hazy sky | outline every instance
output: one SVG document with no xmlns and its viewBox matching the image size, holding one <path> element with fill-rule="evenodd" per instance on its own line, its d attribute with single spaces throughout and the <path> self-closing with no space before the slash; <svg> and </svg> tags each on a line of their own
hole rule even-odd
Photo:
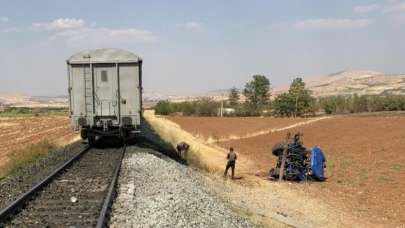
<svg viewBox="0 0 405 228">
<path fill-rule="evenodd" d="M 297 76 L 310 77 L 347 69 L 367 69 L 392 73 L 405 72 L 405 0 L 355 1 L 341 0 L 337 1 L 313 0 L 257 0 L 223 1 L 219 0 L 167 1 L 78 1 L 44 0 L 27 1 L 19 0 L 0 0 L 0 92 L 20 92 L 32 95 L 59 95 L 67 93 L 66 59 L 74 53 L 84 49 L 111 47 L 127 49 L 141 56 L 144 60 L 144 86 L 146 91 L 167 94 L 192 94 L 235 86 L 242 87 L 252 74 L 266 74 L 274 86 L 288 84 L 292 78 Z"/>
</svg>

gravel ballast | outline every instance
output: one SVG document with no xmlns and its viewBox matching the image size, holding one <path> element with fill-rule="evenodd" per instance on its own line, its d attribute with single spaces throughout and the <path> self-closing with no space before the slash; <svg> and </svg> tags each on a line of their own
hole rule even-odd
<svg viewBox="0 0 405 228">
<path fill-rule="evenodd" d="M 128 147 L 122 166 L 118 184 L 117 196 L 113 204 L 110 221 L 110 227 L 255 227 L 247 219 L 242 217 L 232 210 L 228 204 L 218 198 L 210 192 L 204 181 L 204 177 L 199 172 L 192 168 L 178 163 L 164 156 L 155 154 L 153 150 L 135 147 Z"/>
<path fill-rule="evenodd" d="M 104 201 L 116 167 L 120 163 L 123 150 L 123 148 L 115 148 L 101 149 L 91 148 L 70 166 L 58 175 L 31 200 L 26 205 L 20 212 L 12 217 L 10 222 L 5 222 L 5 227 L 96 227 Z M 2 227 L 1 221 L 0 227 Z"/>
<path fill-rule="evenodd" d="M 61 149 L 51 152 L 45 157 L 38 160 L 30 164 L 25 167 L 21 168 L 11 175 L 6 177 L 0 181 L 0 209 L 4 208 L 35 185 L 46 177 L 51 173 L 58 167 L 73 157 L 84 149 L 86 145 L 80 142 L 76 142 Z"/>
</svg>

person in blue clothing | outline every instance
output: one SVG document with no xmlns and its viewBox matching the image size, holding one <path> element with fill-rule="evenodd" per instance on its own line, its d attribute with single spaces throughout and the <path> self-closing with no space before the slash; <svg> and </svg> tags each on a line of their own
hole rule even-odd
<svg viewBox="0 0 405 228">
<path fill-rule="evenodd" d="M 326 179 L 324 175 L 324 168 L 326 168 L 326 159 L 324 154 L 322 151 L 318 146 L 314 146 L 311 151 L 311 176 L 315 179 L 320 181 L 324 181 Z"/>
</svg>

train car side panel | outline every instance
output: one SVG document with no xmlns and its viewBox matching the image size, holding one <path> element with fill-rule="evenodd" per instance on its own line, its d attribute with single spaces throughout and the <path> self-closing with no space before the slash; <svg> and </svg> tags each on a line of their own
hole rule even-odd
<svg viewBox="0 0 405 228">
<path fill-rule="evenodd" d="M 69 72 L 69 86 L 70 108 L 72 125 L 74 128 L 78 128 L 78 119 L 83 116 L 86 116 L 86 105 L 84 97 L 85 97 L 85 76 L 89 70 L 89 66 L 79 65 L 71 65 Z"/>
<path fill-rule="evenodd" d="M 120 105 L 121 113 L 121 119 L 124 125 L 131 125 L 139 127 L 140 123 L 141 101 L 140 91 L 139 72 L 139 64 L 119 64 L 120 95 L 121 101 Z"/>
</svg>

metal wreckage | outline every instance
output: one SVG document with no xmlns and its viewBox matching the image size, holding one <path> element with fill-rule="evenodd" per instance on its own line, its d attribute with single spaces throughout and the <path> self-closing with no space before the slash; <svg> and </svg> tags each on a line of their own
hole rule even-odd
<svg viewBox="0 0 405 228">
<path fill-rule="evenodd" d="M 324 171 L 326 159 L 324 154 L 321 149 L 317 145 L 308 150 L 305 148 L 301 140 L 302 133 L 296 133 L 292 139 L 289 132 L 285 142 L 275 144 L 272 149 L 272 154 L 278 157 L 278 159 L 275 167 L 270 170 L 270 176 L 273 178 L 278 178 L 282 179 L 292 181 L 302 181 L 306 180 L 319 181 L 325 181 Z M 282 173 L 281 178 L 280 177 L 280 170 Z"/>
</svg>

